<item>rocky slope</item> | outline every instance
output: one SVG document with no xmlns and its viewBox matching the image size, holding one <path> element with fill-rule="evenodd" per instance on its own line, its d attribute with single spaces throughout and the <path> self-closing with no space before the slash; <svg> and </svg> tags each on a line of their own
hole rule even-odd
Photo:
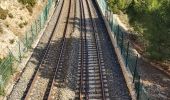
<svg viewBox="0 0 170 100">
<path fill-rule="evenodd" d="M 36 0 L 37 2 L 35 6 L 32 9 L 33 12 L 32 13 L 27 9 L 26 5 L 21 4 L 18 0 L 0 0 L 0 35 L 0 59 L 2 59 L 7 56 L 9 49 L 12 48 L 17 45 L 17 43 L 20 39 L 24 37 L 25 33 L 28 29 L 30 29 L 31 24 L 32 24 L 37 17 L 41 12 L 43 8 L 43 5 L 45 5 L 47 1 L 48 0 Z"/>
</svg>

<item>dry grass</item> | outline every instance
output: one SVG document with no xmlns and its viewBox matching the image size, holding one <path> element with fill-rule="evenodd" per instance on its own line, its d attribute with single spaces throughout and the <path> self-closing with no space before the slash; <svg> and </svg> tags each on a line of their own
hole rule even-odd
<svg viewBox="0 0 170 100">
<path fill-rule="evenodd" d="M 1 19 L 5 20 L 8 14 L 8 10 L 5 10 L 0 7 L 0 19 Z"/>
</svg>

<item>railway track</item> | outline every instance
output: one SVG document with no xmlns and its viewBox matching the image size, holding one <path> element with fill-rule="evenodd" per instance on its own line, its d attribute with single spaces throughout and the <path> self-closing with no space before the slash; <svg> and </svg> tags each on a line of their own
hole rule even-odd
<svg viewBox="0 0 170 100">
<path fill-rule="evenodd" d="M 55 41 L 55 35 L 53 36 L 48 46 L 42 59 L 40 64 L 35 71 L 35 72 L 32 78 L 29 83 L 26 91 L 22 98 L 26 100 L 31 99 L 41 99 L 45 100 L 54 99 L 56 95 L 55 89 L 55 85 L 57 84 L 56 80 L 60 77 L 61 77 L 61 74 L 59 74 L 62 69 L 62 67 L 64 64 L 64 55 L 66 43 L 66 35 L 68 27 L 68 21 L 70 17 L 71 1 L 72 0 L 69 0 L 69 3 L 63 3 L 62 10 L 63 10 L 63 7 L 67 7 L 67 11 L 64 12 L 67 12 L 65 22 L 66 20 L 63 30 L 63 35 L 61 39 L 60 40 L 60 46 L 58 47 L 53 47 L 53 41 Z M 42 73 L 47 79 L 48 77 L 48 80 L 43 77 L 42 78 Z M 66 80 L 62 80 L 63 84 L 65 81 Z M 61 11 L 61 13 L 65 11 L 62 11 Z M 62 16 L 58 17 L 61 18 L 61 17 Z M 65 0 L 63 1 L 66 2 Z M 43 81 L 46 80 L 48 81 Z M 54 30 L 53 32 L 55 32 Z M 66 5 L 67 4 L 69 5 Z M 49 59 L 50 58 L 52 59 Z M 60 81 L 61 83 L 61 80 Z"/>
<path fill-rule="evenodd" d="M 99 26 L 102 27 L 96 20 L 95 18 L 100 18 L 95 16 L 99 15 L 98 14 L 94 7 L 94 6 L 91 0 L 63 0 L 62 7 L 59 14 L 55 27 L 52 32 L 52 35 L 48 44 L 46 48 L 42 59 L 39 64 L 35 70 L 29 83 L 21 99 L 28 100 L 48 100 L 59 99 L 63 100 L 63 98 L 66 94 L 62 97 L 63 94 L 61 92 L 63 88 L 72 88 L 69 90 L 73 90 L 74 96 L 70 99 L 83 100 L 112 100 L 110 92 L 110 89 L 108 85 L 108 74 L 105 72 L 108 66 L 104 60 L 106 60 L 103 50 L 101 41 L 101 37 L 99 37 L 100 31 Z M 72 83 L 77 87 L 72 87 L 68 86 L 68 81 L 69 69 L 75 69 L 72 75 L 76 77 L 72 78 L 77 81 Z M 71 44 L 77 45 L 73 41 L 80 45 L 73 47 L 69 45 L 73 45 Z M 70 54 L 70 51 L 74 50 L 77 49 L 75 53 Z M 115 93 L 113 97 L 118 98 Z M 75 64 L 73 67 L 70 62 Z M 74 60 L 70 60 L 75 58 L 73 57 L 78 57 Z M 72 55 L 77 55 L 75 56 L 70 56 Z"/>
<path fill-rule="evenodd" d="M 95 23 L 93 20 L 92 15 L 91 9 L 88 0 L 79 0 L 80 6 L 80 11 L 81 11 L 80 15 L 81 23 L 80 21 L 81 30 L 80 28 L 81 38 L 81 45 L 80 56 L 78 76 L 78 89 L 79 89 L 77 98 L 78 100 L 82 100 L 86 99 L 86 100 L 90 99 L 105 100 L 109 100 L 109 95 L 107 87 L 107 82 L 105 74 L 104 62 L 103 62 L 101 49 L 99 45 L 99 40 L 97 36 L 97 31 Z M 89 28 L 90 28 L 92 32 L 88 32 Z M 87 9 L 86 13 L 85 10 L 85 9 Z M 88 19 L 90 20 L 87 20 Z"/>
<path fill-rule="evenodd" d="M 55 99 L 56 94 L 57 95 L 54 87 L 56 87 L 53 85 L 57 84 L 56 79 L 62 76 L 60 75 L 58 75 L 59 69 L 62 69 L 64 61 L 62 58 L 63 58 L 64 50 L 66 43 L 66 34 L 68 25 L 68 21 L 70 17 L 71 2 L 71 0 L 69 0 L 69 6 L 67 16 L 66 25 L 64 29 L 63 37 L 61 41 L 61 47 L 58 59 L 57 60 L 57 64 L 55 68 L 53 69 L 54 73 L 53 77 L 52 75 L 52 81 L 51 79 L 48 85 L 48 87 L 45 94 L 46 94 L 45 97 L 46 95 L 45 99 L 51 100 L 49 99 Z M 63 79 L 62 82 L 65 83 L 65 79 Z M 60 73 L 62 74 L 61 71 Z"/>
</svg>

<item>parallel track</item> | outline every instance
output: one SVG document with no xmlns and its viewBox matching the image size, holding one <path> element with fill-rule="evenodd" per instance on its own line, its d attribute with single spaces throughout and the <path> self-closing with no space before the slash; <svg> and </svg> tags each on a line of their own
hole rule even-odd
<svg viewBox="0 0 170 100">
<path fill-rule="evenodd" d="M 102 19 L 98 16 L 99 14 L 95 8 L 94 1 L 88 0 L 61 0 L 63 4 L 59 4 L 61 9 L 56 12 L 54 19 L 57 14 L 57 21 L 56 21 L 53 29 L 47 44 L 44 51 L 42 58 L 34 71 L 34 74 L 30 77 L 32 77 L 29 81 L 28 86 L 27 83 L 23 86 L 27 87 L 22 97 L 22 100 L 50 100 L 68 98 L 74 98 L 74 94 L 71 94 L 72 97 L 66 97 L 67 93 L 65 93 L 67 88 L 75 93 L 75 100 L 110 100 L 112 96 L 108 94 L 111 93 L 112 86 L 107 82 L 108 79 L 110 83 L 110 80 L 108 75 L 109 71 L 106 75 L 106 68 L 108 71 L 108 67 L 112 65 L 110 60 L 106 59 L 108 55 L 105 52 L 107 48 L 101 48 L 106 46 L 104 45 L 102 40 L 104 40 L 100 34 L 106 33 L 99 27 L 104 26 L 99 23 Z M 117 93 L 116 89 L 121 91 L 121 87 L 117 87 L 114 91 L 116 91 L 113 98 L 118 98 Z M 74 38 L 77 43 L 79 43 L 79 47 L 72 44 L 74 42 Z M 78 50 L 80 54 L 72 56 L 72 55 L 77 53 Z M 78 81 L 73 82 L 75 79 Z M 77 74 L 77 77 L 73 76 Z M 76 49 L 76 52 L 73 51 Z M 74 87 L 76 84 L 76 88 Z M 67 76 L 70 75 L 70 77 Z"/>
<path fill-rule="evenodd" d="M 79 86 L 79 100 L 97 99 L 106 100 L 105 91 L 106 90 L 104 86 L 104 81 L 102 67 L 103 64 L 101 58 L 102 58 L 100 54 L 101 52 L 101 50 L 99 48 L 99 43 L 97 37 L 97 31 L 95 23 L 93 20 L 92 16 L 91 12 L 92 14 L 89 4 L 90 3 L 86 0 L 85 1 L 84 3 L 83 0 L 79 0 L 80 6 L 80 20 L 81 18 L 80 24 L 81 30 L 80 28 L 81 38 L 81 52 L 80 69 L 79 67 L 80 71 L 79 80 L 81 82 L 78 82 Z M 93 43 L 91 40 L 92 43 L 88 43 L 89 39 L 87 39 L 87 30 L 86 28 L 88 27 L 86 23 L 87 23 L 86 20 L 84 8 L 84 4 L 86 4 L 88 9 L 88 14 L 90 18 L 90 21 L 92 28 Z M 98 84 L 100 84 L 100 90 L 95 89 L 94 92 L 91 88 L 92 84 L 94 87 L 98 87 Z M 90 63 L 98 65 L 97 66 L 96 68 L 95 65 L 94 65 L 90 67 Z M 99 78 L 100 82 L 97 82 L 97 79 L 96 79 L 99 75 Z M 90 73 L 91 71 L 95 73 L 94 74 Z M 91 77 L 92 79 L 94 78 L 94 80 L 91 80 Z M 91 76 L 89 75 L 92 75 L 92 78 Z M 97 92 L 101 91 L 100 92 L 100 93 Z M 92 57 L 92 61 L 91 59 Z M 89 45 L 90 44 L 92 45 Z M 97 71 L 98 70 L 100 71 Z M 93 83 L 90 83 L 91 82 Z M 91 91 L 93 92 L 90 92 Z M 107 95 L 108 97 L 108 94 Z"/>
<path fill-rule="evenodd" d="M 102 50 L 98 34 L 98 29 L 94 18 L 96 13 L 94 13 L 95 11 L 92 5 L 90 5 L 91 1 L 87 0 L 79 0 L 80 10 L 80 21 L 79 25 L 80 29 L 80 48 L 78 72 L 77 79 L 78 79 L 77 84 L 76 96 L 76 100 L 89 100 L 93 99 L 98 100 L 110 100 L 109 97 L 109 92 L 107 84 L 106 73 L 104 62 L 102 54 Z M 66 49 L 67 45 L 66 46 L 67 42 L 66 34 L 67 34 L 69 30 L 68 28 L 71 10 L 72 3 L 72 0 L 64 0 L 64 2 L 69 2 L 69 5 L 67 10 L 66 21 L 64 25 L 62 38 L 61 39 L 59 48 L 56 49 L 60 50 L 56 54 L 52 55 L 56 58 L 55 65 L 51 66 L 44 66 L 44 62 L 49 59 L 48 55 L 54 52 L 50 48 L 53 41 L 49 41 L 49 42 L 46 48 L 45 53 L 40 63 L 40 64 L 35 71 L 24 95 L 23 94 L 23 99 L 27 99 L 26 100 L 30 99 L 31 94 L 32 95 L 37 95 L 30 92 L 34 89 L 33 86 L 38 83 L 34 82 L 36 81 L 41 77 L 38 73 L 45 69 L 43 68 L 46 67 L 51 67 L 53 68 L 49 68 L 48 72 L 51 74 L 47 74 L 43 77 L 47 77 L 49 80 L 47 84 L 47 87 L 42 95 L 39 96 L 43 98 L 43 100 L 47 100 L 56 99 L 57 92 L 56 91 L 56 86 L 60 83 L 57 81 L 61 81 L 62 84 L 66 83 L 66 81 L 64 77 L 62 81 L 61 73 L 62 74 L 61 70 L 65 70 L 63 68 L 65 60 L 64 56 L 66 55 L 65 52 L 70 51 Z M 51 37 L 50 36 L 50 40 L 52 40 L 53 34 L 57 25 L 58 21 L 62 16 L 60 16 L 62 11 L 63 11 L 63 2 L 62 7 L 59 16 L 59 18 L 57 21 Z M 75 22 L 76 11 L 75 7 L 74 10 L 74 20 Z M 76 6 L 76 2 L 73 2 L 75 5 Z M 74 26 L 72 26 L 75 27 L 75 23 L 74 21 Z M 57 55 L 58 53 L 58 56 L 54 56 Z M 51 63 L 50 60 L 49 63 Z M 74 28 L 73 29 L 75 32 Z"/>
<path fill-rule="evenodd" d="M 57 65 L 52 68 L 53 71 L 52 74 L 53 72 L 52 76 L 45 76 L 50 78 L 49 80 L 49 84 L 48 82 L 47 88 L 44 95 L 42 96 L 44 100 L 48 100 L 51 99 L 51 93 L 53 86 L 55 82 L 54 82 L 56 78 L 58 69 L 59 67 L 60 62 L 63 56 L 64 49 L 66 40 L 65 36 L 67 31 L 69 16 L 70 14 L 71 0 L 69 0 L 69 5 L 68 10 L 66 23 L 64 29 L 63 35 L 61 41 L 60 40 L 61 47 L 59 51 L 59 56 L 57 60 Z M 23 99 L 28 100 L 32 90 L 33 90 L 33 85 L 37 83 L 34 82 L 39 79 L 37 78 L 41 76 L 38 75 L 38 71 L 39 73 L 42 69 L 43 70 L 44 65 L 43 67 L 44 61 L 45 63 L 48 58 L 47 56 L 48 56 L 51 51 L 48 49 L 50 48 L 52 43 L 51 43 L 52 41 L 51 40 L 55 31 L 55 30 L 57 26 L 58 20 L 59 20 L 61 16 L 60 16 L 63 9 L 63 4 L 65 3 L 62 3 L 62 7 L 60 11 L 59 16 L 55 25 L 55 27 L 52 32 L 52 37 L 51 35 L 50 40 L 45 50 L 45 53 L 38 67 L 36 68 L 38 69 L 35 69 L 34 75 L 33 75 L 31 80 L 30 81 L 30 82 L 27 87 L 27 89 L 24 94 L 22 98 Z M 65 2 L 64 0 L 63 2 Z M 50 73 L 49 75 L 51 75 Z"/>
<path fill-rule="evenodd" d="M 102 100 L 105 100 L 107 98 L 105 96 L 104 85 L 102 71 L 101 57 L 99 52 L 100 52 L 98 39 L 97 38 L 97 32 L 98 34 L 97 29 L 95 22 L 93 20 L 92 13 L 93 13 L 90 8 L 90 6 L 88 0 L 85 0 L 87 4 L 88 8 L 88 10 L 90 17 L 92 25 L 93 31 L 94 35 L 93 33 L 94 37 L 97 51 L 98 64 L 99 66 L 99 71 L 101 84 L 102 96 Z"/>
<path fill-rule="evenodd" d="M 85 20 L 82 20 L 85 18 L 83 4 L 82 0 L 79 0 L 80 8 L 80 28 L 81 42 L 81 63 L 80 67 L 81 65 L 80 72 L 80 80 L 79 95 L 79 99 L 82 100 L 83 100 L 82 95 L 83 97 L 83 75 L 84 63 L 83 59 L 84 61 L 84 47 L 86 46 L 84 46 L 86 42 L 86 38 L 86 37 L 87 36 L 83 37 L 83 32 L 84 34 L 85 36 L 86 34 L 86 30 L 85 25 Z M 87 95 L 85 91 L 85 96 L 87 99 Z M 84 33 L 83 30 L 84 29 L 85 32 Z M 83 38 L 84 38 L 85 38 L 84 40 Z"/>
<path fill-rule="evenodd" d="M 68 25 L 68 21 L 70 17 L 71 4 L 71 0 L 69 0 L 69 9 L 67 14 L 67 18 L 66 25 L 64 29 L 63 37 L 61 41 L 62 42 L 59 56 L 56 67 L 54 70 L 54 75 L 52 79 L 52 81 L 50 81 L 48 87 L 49 87 L 46 92 L 47 96 L 46 100 L 47 99 L 50 100 L 52 96 L 52 90 L 54 86 L 56 77 L 57 77 L 57 74 L 59 66 L 61 66 L 60 62 L 63 56 L 65 44 L 66 44 L 66 36 L 65 38 L 66 34 Z M 64 82 L 65 84 L 65 79 Z"/>
</svg>

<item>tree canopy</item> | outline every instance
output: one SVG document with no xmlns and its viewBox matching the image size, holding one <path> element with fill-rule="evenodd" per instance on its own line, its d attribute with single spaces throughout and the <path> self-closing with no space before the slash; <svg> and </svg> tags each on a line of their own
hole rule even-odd
<svg viewBox="0 0 170 100">
<path fill-rule="evenodd" d="M 146 40 L 147 46 L 146 51 L 149 55 L 151 58 L 159 60 L 169 60 L 170 58 L 170 0 L 108 0 L 108 3 L 111 10 L 115 13 L 119 13 L 120 11 L 125 13 L 128 15 L 130 22 L 129 20 L 130 25 L 134 27 L 140 34 L 141 32 Z M 138 31 L 141 30 L 143 31 Z"/>
</svg>

